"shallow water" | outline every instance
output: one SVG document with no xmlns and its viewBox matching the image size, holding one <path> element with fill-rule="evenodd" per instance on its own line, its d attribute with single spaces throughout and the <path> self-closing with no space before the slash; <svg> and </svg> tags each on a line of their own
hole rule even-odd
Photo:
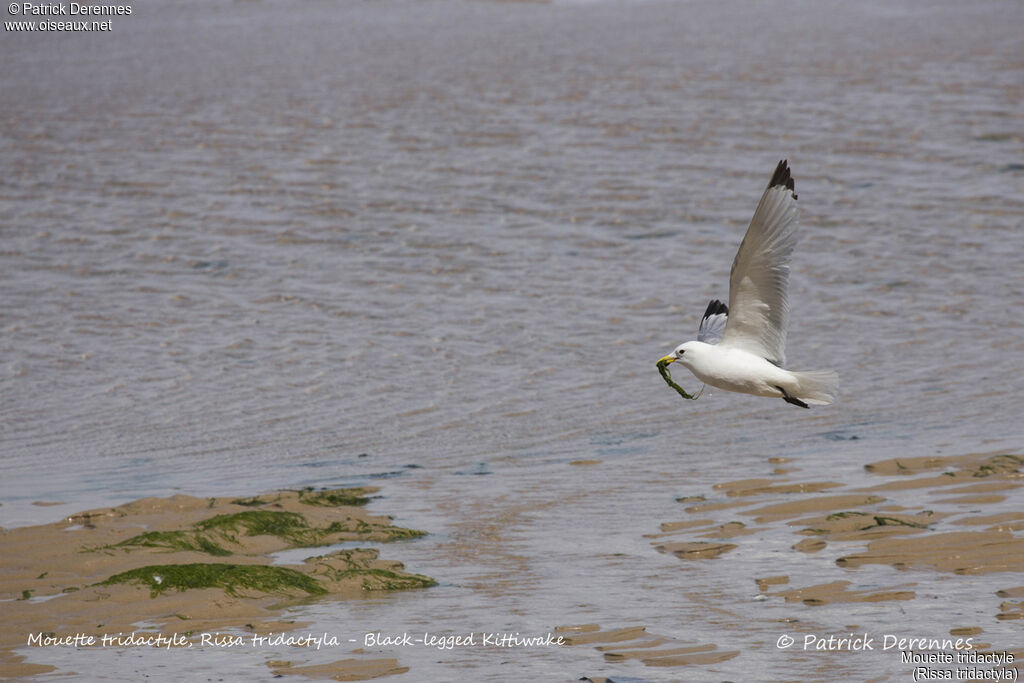
<svg viewBox="0 0 1024 683">
<path fill-rule="evenodd" d="M 524 650 L 398 648 L 392 652 L 411 672 L 395 679 L 494 678 L 507 660 L 522 674 L 566 680 L 599 675 L 723 680 L 761 666 L 768 677 L 905 676 L 897 656 L 779 651 L 774 644 L 788 618 L 840 634 L 845 627 L 939 637 L 955 626 L 985 623 L 985 640 L 1003 648 L 1022 643 L 992 619 L 991 594 L 1020 578 L 958 581 L 954 609 L 946 575 L 916 571 L 916 600 L 808 607 L 755 600 L 754 577 L 788 574 L 793 585 L 846 578 L 862 586 L 890 586 L 908 579 L 887 567 L 837 568 L 836 555 L 792 553 L 792 533 L 775 527 L 721 559 L 687 563 L 655 550 L 645 535 L 684 515 L 676 496 L 714 495 L 714 483 L 773 475 L 769 457 L 789 457 L 807 480 L 868 485 L 862 465 L 885 458 L 1017 449 L 1023 444 L 1024 255 L 1024 65 L 1018 36 L 1024 10 L 1013 3 L 640 3 L 468 4 L 444 0 L 421 3 L 189 3 L 137 8 L 108 34 L 4 34 L 0 142 L 0 305 L 4 474 L 0 483 L 0 525 L 24 525 L 153 494 L 240 495 L 290 487 L 373 482 L 382 491 L 373 509 L 432 535 L 382 552 L 442 582 L 440 588 L 355 603 L 326 602 L 301 608 L 322 630 L 546 633 L 563 624 L 644 625 L 651 632 L 741 652 L 716 666 L 668 670 L 606 661 L 591 647 Z M 708 298 L 726 296 L 729 264 L 770 171 L 783 156 L 792 162 L 804 227 L 793 265 L 789 366 L 839 370 L 843 394 L 837 406 L 803 412 L 783 403 L 706 391 L 698 402 L 684 402 L 662 382 L 652 363 L 694 331 Z M 266 675 L 265 653 L 163 654 L 65 653 L 69 665 L 107 679 L 166 666 L 205 673 L 244 666 Z M 675 379 L 697 389 L 681 368 Z"/>
</svg>

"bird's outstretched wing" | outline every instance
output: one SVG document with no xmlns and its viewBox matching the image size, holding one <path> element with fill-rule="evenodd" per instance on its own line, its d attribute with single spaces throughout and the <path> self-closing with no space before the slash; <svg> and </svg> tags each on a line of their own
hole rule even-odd
<svg viewBox="0 0 1024 683">
<path fill-rule="evenodd" d="M 790 259 L 795 245 L 798 216 L 794 181 L 786 160 L 781 160 L 778 165 L 759 203 L 732 265 L 730 279 L 729 314 L 721 345 L 745 350 L 760 356 L 779 366 L 784 365 L 788 317 L 787 289 Z"/>
<path fill-rule="evenodd" d="M 703 342 L 710 344 L 717 344 L 722 338 L 727 323 L 728 313 L 728 307 L 720 301 L 716 299 L 710 302 L 700 323 L 697 340 Z"/>
</svg>

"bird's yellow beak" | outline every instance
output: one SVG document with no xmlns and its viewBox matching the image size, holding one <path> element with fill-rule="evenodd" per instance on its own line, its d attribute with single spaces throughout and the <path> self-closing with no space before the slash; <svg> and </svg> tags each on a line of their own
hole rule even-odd
<svg viewBox="0 0 1024 683">
<path fill-rule="evenodd" d="M 676 360 L 676 357 L 672 355 L 666 355 L 660 359 L 656 364 L 659 367 L 664 367 L 670 364 Z"/>
</svg>

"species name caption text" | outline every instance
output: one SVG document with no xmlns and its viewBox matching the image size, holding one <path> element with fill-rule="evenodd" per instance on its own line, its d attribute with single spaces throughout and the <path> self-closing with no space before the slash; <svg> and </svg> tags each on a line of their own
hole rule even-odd
<svg viewBox="0 0 1024 683">
<path fill-rule="evenodd" d="M 356 644 L 366 648 L 423 647 L 445 650 L 470 647 L 515 648 L 530 649 L 565 645 L 564 638 L 550 633 L 534 636 L 523 635 L 517 632 L 474 632 L 466 634 L 434 633 L 409 633 L 387 634 L 379 632 L 364 633 L 360 638 L 347 638 L 327 633 L 298 635 L 289 633 L 272 633 L 268 635 L 248 634 L 244 635 L 219 633 L 174 633 L 169 635 L 145 632 L 136 632 L 98 635 L 82 633 L 60 635 L 55 633 L 36 632 L 29 634 L 26 645 L 37 647 L 90 647 L 113 648 L 141 647 L 176 648 L 207 647 L 220 648 L 253 648 L 286 646 L 323 648 L 346 647 Z"/>
<path fill-rule="evenodd" d="M 913 666 L 912 675 L 913 681 L 1017 681 L 1020 673 L 1015 666 L 1014 653 L 1006 651 L 982 652 L 974 649 L 973 638 L 938 638 L 908 637 L 886 634 L 879 639 L 866 633 L 858 634 L 851 633 L 847 636 L 805 634 L 801 641 L 787 634 L 780 635 L 776 642 L 777 649 L 786 650 L 797 644 L 802 651 L 844 651 L 853 652 L 876 651 L 891 651 L 899 653 L 901 664 Z"/>
<path fill-rule="evenodd" d="M 8 13 L 13 16 L 32 17 L 32 19 L 9 20 L 4 22 L 5 30 L 15 32 L 72 32 L 87 31 L 108 32 L 112 30 L 113 21 L 109 19 L 101 20 L 90 20 L 95 17 L 128 16 L 132 15 L 133 9 L 131 5 L 96 5 L 77 2 L 63 3 L 44 3 L 14 2 L 8 5 Z"/>
</svg>

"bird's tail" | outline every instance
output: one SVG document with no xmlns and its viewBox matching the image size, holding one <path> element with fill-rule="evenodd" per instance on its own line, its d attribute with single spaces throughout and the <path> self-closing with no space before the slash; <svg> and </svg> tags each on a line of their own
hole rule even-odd
<svg viewBox="0 0 1024 683">
<path fill-rule="evenodd" d="M 816 371 L 792 372 L 797 384 L 795 396 L 809 404 L 818 405 L 826 405 L 834 402 L 837 394 L 839 378 L 837 372 L 830 370 Z"/>
</svg>

